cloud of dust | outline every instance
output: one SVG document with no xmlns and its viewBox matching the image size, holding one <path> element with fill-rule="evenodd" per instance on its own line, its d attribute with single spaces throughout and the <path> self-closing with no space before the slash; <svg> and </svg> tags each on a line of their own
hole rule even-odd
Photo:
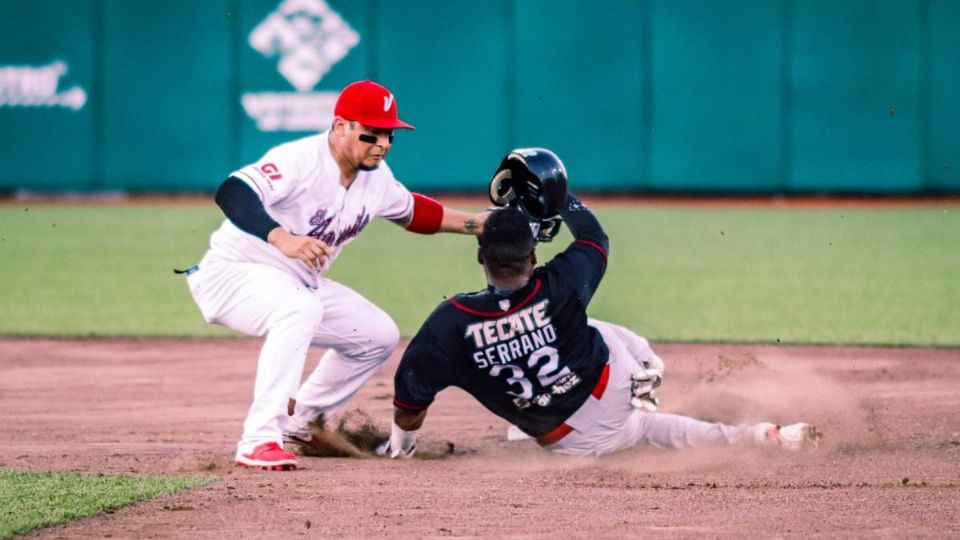
<svg viewBox="0 0 960 540">
<path fill-rule="evenodd" d="M 783 459 L 818 459 L 837 451 L 844 452 L 868 446 L 873 435 L 870 430 L 867 413 L 853 393 L 839 382 L 809 363 L 774 357 L 761 360 L 749 353 L 736 356 L 719 356 L 700 364 L 699 369 L 681 391 L 671 392 L 669 369 L 662 388 L 663 402 L 660 412 L 684 415 L 702 420 L 734 424 L 751 424 L 765 421 L 782 424 L 805 422 L 816 425 L 825 435 L 820 450 L 798 454 L 763 448 L 724 447 L 675 450 L 648 448 L 632 449 L 599 459 L 558 456 L 542 450 L 532 441 L 506 441 L 506 427 L 503 442 L 481 449 L 482 458 L 475 465 L 480 468 L 489 466 L 489 460 L 495 460 L 499 469 L 529 472 L 533 470 L 622 469 L 655 473 L 696 469 L 708 470 L 735 467 L 756 467 L 757 457 L 767 455 L 761 462 L 768 463 L 771 455 L 782 454 Z M 389 435 L 360 409 L 345 414 L 331 431 L 368 455 Z M 430 445 L 428 440 L 417 454 L 420 459 L 441 459 L 478 453 L 475 449 L 463 449 L 445 441 Z M 462 464 L 469 470 L 473 459 Z"/>
<path fill-rule="evenodd" d="M 733 358 L 720 356 L 713 366 L 701 366 L 700 381 L 664 403 L 661 411 L 689 416 L 703 420 L 737 424 L 751 424 L 765 421 L 781 424 L 804 422 L 814 424 L 825 433 L 826 447 L 850 444 L 863 440 L 868 432 L 866 413 L 857 398 L 839 382 L 818 371 L 811 365 L 779 358 L 760 360 L 749 354 Z M 665 379 L 664 386 L 669 385 L 669 379 Z"/>
<path fill-rule="evenodd" d="M 669 370 L 664 381 L 664 395 L 660 412 L 684 415 L 701 420 L 731 424 L 753 424 L 765 421 L 784 425 L 804 421 L 816 426 L 825 434 L 819 449 L 800 453 L 785 452 L 768 448 L 725 447 L 672 450 L 641 448 L 618 453 L 601 460 L 604 467 L 654 473 L 700 469 L 704 471 L 764 467 L 771 463 L 771 459 L 786 460 L 824 459 L 833 452 L 849 452 L 875 444 L 876 434 L 870 428 L 867 412 L 853 392 L 812 365 L 783 358 L 759 359 L 749 353 L 733 357 L 720 356 L 701 366 L 695 382 L 685 386 L 682 392 L 669 393 Z"/>
</svg>

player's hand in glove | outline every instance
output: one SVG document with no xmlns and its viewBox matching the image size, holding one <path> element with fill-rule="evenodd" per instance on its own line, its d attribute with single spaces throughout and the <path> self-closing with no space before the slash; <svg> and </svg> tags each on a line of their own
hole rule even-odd
<svg viewBox="0 0 960 540">
<path fill-rule="evenodd" d="M 637 371 L 631 376 L 632 384 L 631 389 L 632 393 L 631 404 L 635 407 L 650 412 L 654 412 L 658 409 L 660 402 L 654 395 L 654 390 L 660 386 L 663 378 L 665 365 L 662 359 L 652 351 L 647 340 L 638 336 L 632 335 L 632 339 L 625 339 L 629 353 L 637 361 Z"/>
<path fill-rule="evenodd" d="M 394 422 L 392 425 L 390 438 L 376 448 L 375 453 L 381 457 L 388 457 L 392 459 L 413 457 L 416 451 L 416 437 L 419 430 L 406 431 L 402 429 Z"/>
<path fill-rule="evenodd" d="M 660 386 L 662 382 L 662 376 L 653 370 L 647 371 L 640 371 L 631 375 L 631 405 L 637 408 L 651 412 L 655 412 L 658 408 L 660 403 L 658 398 L 654 397 L 654 390 Z"/>
</svg>

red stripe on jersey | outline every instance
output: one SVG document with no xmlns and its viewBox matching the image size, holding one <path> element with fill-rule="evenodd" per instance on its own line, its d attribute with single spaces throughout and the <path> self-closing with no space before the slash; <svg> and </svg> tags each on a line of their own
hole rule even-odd
<svg viewBox="0 0 960 540">
<path fill-rule="evenodd" d="M 574 243 L 581 243 L 593 247 L 599 251 L 602 256 L 605 263 L 607 262 L 608 257 L 607 253 L 600 245 L 588 240 L 575 240 Z"/>
<path fill-rule="evenodd" d="M 451 304 L 458 309 L 472 315 L 483 317 L 499 317 L 508 315 L 521 309 L 534 298 L 539 291 L 542 284 L 541 280 L 536 279 L 534 288 L 526 298 L 518 304 L 509 310 L 497 312 L 485 312 L 473 309 L 466 306 L 457 301 L 455 298 L 450 298 Z"/>
<path fill-rule="evenodd" d="M 424 410 L 428 408 L 428 406 L 416 406 L 407 404 L 398 400 L 398 399 L 394 398 L 393 403 L 394 406 L 401 409 L 417 412 Z"/>
<path fill-rule="evenodd" d="M 560 440 L 573 431 L 572 427 L 565 423 L 563 423 L 553 430 L 541 436 L 536 439 L 540 445 L 545 446 L 552 444 Z"/>
<path fill-rule="evenodd" d="M 570 425 L 564 423 L 545 434 L 536 439 L 539 444 L 543 446 L 547 446 L 555 443 L 567 436 L 573 429 Z M 591 393 L 591 396 L 598 400 L 602 398 L 609 380 L 610 368 L 609 362 L 605 366 L 597 383 Z"/>
<path fill-rule="evenodd" d="M 600 377 L 597 383 L 591 393 L 592 396 L 597 399 L 601 399 L 604 393 L 609 379 L 610 371 L 610 366 L 608 362 L 604 367 Z"/>
</svg>

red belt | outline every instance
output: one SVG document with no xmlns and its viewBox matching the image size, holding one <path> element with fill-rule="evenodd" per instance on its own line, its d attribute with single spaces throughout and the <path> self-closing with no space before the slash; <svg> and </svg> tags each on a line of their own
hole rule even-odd
<svg viewBox="0 0 960 540">
<path fill-rule="evenodd" d="M 557 442 L 573 431 L 572 427 L 565 423 L 563 423 L 551 431 L 537 438 L 537 442 L 542 446 L 546 446 Z M 603 395 L 608 383 L 610 368 L 609 364 L 606 364 L 597 383 L 591 392 L 591 396 L 599 400 Z"/>
</svg>

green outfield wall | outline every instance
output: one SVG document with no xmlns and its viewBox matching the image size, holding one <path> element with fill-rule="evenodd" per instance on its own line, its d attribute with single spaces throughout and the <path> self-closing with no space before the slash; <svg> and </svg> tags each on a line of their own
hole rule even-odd
<svg viewBox="0 0 960 540">
<path fill-rule="evenodd" d="M 212 191 L 231 170 L 258 158 L 269 146 L 328 126 L 338 90 L 355 79 L 374 78 L 395 91 L 402 118 L 418 126 L 414 133 L 399 133 L 389 160 L 397 176 L 412 188 L 423 190 L 481 190 L 502 154 L 517 146 L 547 146 L 562 156 L 578 191 L 817 193 L 960 193 L 960 0 L 659 0 L 637 1 L 536 0 L 439 1 L 325 0 L 0 0 L 0 191 Z"/>
</svg>

